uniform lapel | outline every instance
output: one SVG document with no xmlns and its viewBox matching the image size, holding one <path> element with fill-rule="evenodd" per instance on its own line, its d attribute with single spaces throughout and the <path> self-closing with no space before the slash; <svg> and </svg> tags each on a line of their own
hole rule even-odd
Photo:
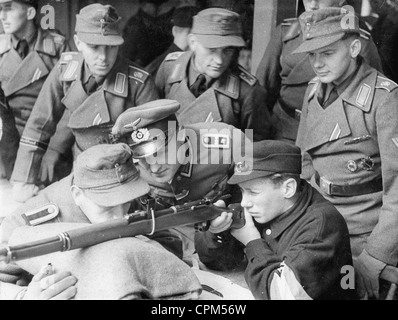
<svg viewBox="0 0 398 320">
<path fill-rule="evenodd" d="M 0 65 L 0 80 L 3 84 L 3 82 L 8 82 L 15 72 L 15 71 L 22 62 L 22 60 L 18 53 L 13 49 L 10 50 L 5 54 L 1 60 Z"/>
<path fill-rule="evenodd" d="M 71 113 L 73 113 L 88 97 L 88 96 L 84 89 L 81 81 L 79 80 L 75 80 L 70 87 L 70 88 L 62 100 L 62 102 Z"/>
<path fill-rule="evenodd" d="M 75 111 L 71 114 L 69 122 L 69 127 L 76 129 L 79 128 L 86 128 L 94 126 L 98 126 L 110 122 L 110 116 L 105 98 L 105 93 L 102 89 L 95 92 L 88 97 L 81 105 L 77 107 Z"/>
<path fill-rule="evenodd" d="M 302 147 L 303 151 L 307 151 L 323 144 L 335 141 L 348 136 L 352 133 L 351 132 L 346 115 L 345 110 L 344 102 L 341 97 L 339 98 L 327 108 L 323 109 L 320 105 L 317 99 L 317 94 L 315 94 L 308 103 L 308 111 L 305 124 L 306 128 L 303 139 L 304 143 Z M 318 90 L 321 88 L 318 85 Z"/>
<path fill-rule="evenodd" d="M 37 51 L 32 51 L 34 52 L 29 53 L 25 59 L 21 60 L 18 55 L 20 63 L 16 69 L 12 69 L 13 73 L 4 88 L 4 93 L 8 96 L 26 87 L 44 77 L 48 75 L 49 70 Z M 10 53 L 14 56 L 17 54 L 13 49 Z M 14 63 L 18 60 L 17 57 L 12 57 Z M 15 52 L 15 55 L 13 53 Z"/>
<path fill-rule="evenodd" d="M 184 96 L 189 98 L 185 98 L 187 103 L 186 105 L 182 104 L 184 107 L 180 109 L 177 115 L 180 122 L 184 124 L 188 124 L 202 122 L 217 122 L 222 120 L 222 118 L 219 110 L 216 96 L 214 88 L 210 88 L 197 98 L 195 98 L 188 88 L 185 80 L 184 80 L 179 84 L 180 88 L 175 99 L 178 101 L 182 101 L 183 100 L 178 100 L 179 98 L 183 99 Z"/>
</svg>

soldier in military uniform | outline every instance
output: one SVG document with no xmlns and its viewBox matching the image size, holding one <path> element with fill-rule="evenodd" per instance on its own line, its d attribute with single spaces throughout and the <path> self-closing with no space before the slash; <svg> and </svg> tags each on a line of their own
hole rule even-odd
<svg viewBox="0 0 398 320">
<path fill-rule="evenodd" d="M 287 19 L 277 27 L 269 43 L 256 72 L 256 76 L 267 91 L 266 100 L 266 104 L 272 114 L 272 121 L 274 128 L 273 134 L 275 139 L 282 140 L 294 143 L 296 139 L 299 122 L 305 91 L 309 82 L 315 75 L 308 59 L 308 55 L 304 53 L 293 55 L 292 53 L 303 41 L 299 22 L 297 18 Z M 381 72 L 381 63 L 376 46 L 375 46 L 364 26 L 361 29 L 361 41 L 363 46 L 363 50 L 361 54 L 369 64 Z M 303 3 L 307 12 L 321 8 L 332 7 L 340 7 L 346 2 L 343 0 L 324 0 L 314 1 L 304 0 Z"/>
<path fill-rule="evenodd" d="M 190 52 L 183 53 L 179 52 L 168 55 L 160 67 L 156 77 L 156 85 L 160 92 L 160 97 L 176 100 L 182 105 L 177 114 L 178 121 L 183 125 L 201 122 L 222 122 L 230 124 L 242 130 L 250 129 L 254 130 L 254 140 L 260 140 L 269 138 L 271 125 L 270 118 L 265 102 L 266 93 L 253 76 L 237 63 L 239 53 L 238 48 L 246 47 L 242 35 L 242 31 L 238 14 L 225 9 L 217 8 L 211 8 L 200 11 L 194 18 L 192 32 L 189 37 Z"/>
<path fill-rule="evenodd" d="M 193 297 L 198 295 L 200 284 L 189 267 L 175 256 L 144 237 L 137 237 L 110 241 L 87 248 L 80 252 L 78 250 L 60 254 L 52 254 L 18 263 L 23 269 L 14 264 L 0 264 L 0 272 L 1 288 L 0 299 L 31 299 L 44 298 L 53 293 L 45 287 L 37 288 L 37 280 L 33 279 L 28 286 L 23 285 L 25 270 L 34 275 L 35 266 L 50 262 L 58 273 L 62 272 L 65 277 L 69 278 L 63 297 L 79 299 L 105 299 L 166 298 L 170 296 L 181 296 L 185 294 Z M 99 223 L 122 217 L 129 212 L 130 205 L 133 200 L 146 194 L 149 190 L 148 184 L 141 178 L 132 158 L 132 153 L 128 145 L 121 143 L 96 145 L 86 150 L 77 157 L 73 173 L 43 190 L 38 196 L 29 200 L 3 221 L 0 231 L 0 243 L 7 244 L 14 241 L 29 242 L 24 235 L 35 231 L 41 239 L 46 238 L 55 229 L 65 231 L 85 226 L 89 223 Z"/>
<path fill-rule="evenodd" d="M 240 203 L 240 194 L 227 186 L 226 182 L 234 170 L 234 161 L 240 160 L 244 155 L 252 153 L 252 144 L 250 139 L 244 135 L 242 131 L 230 125 L 223 123 L 198 123 L 180 127 L 176 117 L 180 105 L 176 100 L 161 99 L 126 111 L 119 117 L 112 131 L 115 135 L 129 138 L 126 142 L 131 146 L 134 158 L 138 160 L 140 174 L 149 184 L 151 188 L 150 195 L 146 201 L 151 201 L 156 209 L 168 207 L 206 198 L 214 200 L 228 194 L 233 196 L 226 203 Z M 178 228 L 176 232 L 184 242 L 184 260 L 191 264 L 194 250 L 193 242 L 194 236 L 194 228 L 190 226 L 186 228 Z"/>
<path fill-rule="evenodd" d="M 16 200 L 23 201 L 36 193 L 41 158 L 47 148 L 57 151 L 57 155 L 65 154 L 75 139 L 75 151 L 79 152 L 97 144 L 112 142 L 109 136 L 111 127 L 118 116 L 125 110 L 152 100 L 157 99 L 157 95 L 153 81 L 147 72 L 136 67 L 126 60 L 117 58 L 119 47 L 124 41 L 120 34 L 118 27 L 120 19 L 115 9 L 108 5 L 93 4 L 83 8 L 77 16 L 75 42 L 79 52 L 72 52 L 64 53 L 57 65 L 50 74 L 43 87 L 22 137 L 15 167 L 11 178 L 13 182 Z"/>
<path fill-rule="evenodd" d="M 0 175 L 4 178 L 10 179 L 17 152 L 19 139 L 22 134 L 35 102 L 45 80 L 64 51 L 68 51 L 69 47 L 64 37 L 54 32 L 41 29 L 35 22 L 38 6 L 38 0 L 0 0 L 0 18 L 6 34 L 0 35 L 0 84 L 6 98 L 5 109 L 2 110 L 3 122 L 13 122 L 18 132 L 6 132 L 1 143 L 7 152 L 0 160 L 6 166 L 6 171 L 0 170 Z"/>
<path fill-rule="evenodd" d="M 396 266 L 398 261 L 397 249 L 398 245 L 397 234 L 398 182 L 397 178 L 398 166 L 398 115 L 396 111 L 398 100 L 398 85 L 364 62 L 360 56 L 361 48 L 359 21 L 352 10 L 328 8 L 301 15 L 300 19 L 304 40 L 295 52 L 300 53 L 309 53 L 310 62 L 317 76 L 309 84 L 304 100 L 303 111 L 298 132 L 297 143 L 308 160 L 303 165 L 304 176 L 309 172 L 315 172 L 313 176 L 305 176 L 345 217 L 350 233 L 354 265 L 358 278 L 356 282 L 360 294 L 379 297 L 379 275 L 386 265 Z"/>
<path fill-rule="evenodd" d="M 150 62 L 145 68 L 153 77 L 156 77 L 156 74 L 161 64 L 168 55 L 175 52 L 180 52 L 189 50 L 188 40 L 188 36 L 191 31 L 192 25 L 193 16 L 196 15 L 199 10 L 199 8 L 192 6 L 184 6 L 175 9 L 171 20 L 172 24 L 173 43 L 169 46 L 167 50 L 163 53 Z"/>
</svg>

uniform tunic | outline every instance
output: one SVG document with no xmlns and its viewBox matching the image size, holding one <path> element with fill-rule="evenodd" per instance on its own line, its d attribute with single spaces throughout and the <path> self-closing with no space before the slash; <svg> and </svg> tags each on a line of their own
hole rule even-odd
<svg viewBox="0 0 398 320">
<path fill-rule="evenodd" d="M 36 182 L 42 156 L 47 147 L 51 137 L 57 131 L 55 135 L 51 140 L 51 148 L 63 154 L 68 150 L 74 137 L 78 151 L 82 151 L 94 145 L 112 142 L 109 135 L 112 127 L 118 116 L 127 109 L 157 99 L 157 94 L 152 80 L 148 73 L 132 65 L 124 59 L 118 59 L 112 69 L 106 77 L 101 87 L 89 96 L 83 87 L 82 80 L 83 69 L 85 65 L 83 57 L 80 53 L 74 52 L 64 53 L 59 63 L 50 74 L 41 91 L 22 137 L 14 170 L 12 180 L 30 183 Z"/>
<path fill-rule="evenodd" d="M 1 90 L 5 97 L 5 100 L 2 108 L 0 114 L 4 124 L 4 131 L 0 143 L 0 161 L 3 166 L 0 170 L 0 176 L 9 179 L 11 175 L 16 157 L 19 144 L 19 140 L 38 96 L 45 80 L 59 59 L 62 53 L 70 48 L 69 47 L 63 36 L 39 28 L 30 41 L 32 47 L 28 55 L 22 60 L 16 49 L 15 37 L 4 34 L 0 35 L 0 80 Z"/>
<path fill-rule="evenodd" d="M 62 53 L 68 50 L 68 45 L 64 37 L 58 34 L 43 30 L 39 28 L 37 34 L 33 50 L 22 60 L 14 46 L 11 35 L 0 35 L 0 82 L 9 106 L 14 114 L 18 130 L 21 136 L 38 95 L 47 77 L 59 59 Z"/>
<path fill-rule="evenodd" d="M 188 71 L 193 60 L 193 52 L 179 53 L 176 52 L 169 55 L 159 68 L 156 79 L 156 85 L 160 92 L 160 96 L 169 99 L 177 100 L 182 106 L 177 113 L 177 118 L 182 125 L 211 121 L 228 123 L 242 130 L 250 129 L 254 129 L 254 140 L 260 140 L 270 138 L 270 130 L 271 126 L 269 114 L 265 104 L 265 92 L 258 83 L 256 78 L 239 66 L 232 66 L 223 73 L 203 94 L 196 98 L 190 90 L 189 86 Z"/>
<path fill-rule="evenodd" d="M 286 212 L 269 223 L 263 224 L 256 224 L 262 238 L 249 242 L 246 247 L 245 252 L 247 259 L 247 265 L 245 273 L 246 282 L 256 299 L 271 299 L 271 282 L 280 277 L 284 268 L 288 267 L 294 274 L 294 279 L 290 278 L 289 287 L 293 287 L 294 283 L 298 283 L 309 297 L 313 299 L 347 299 L 354 293 L 342 290 L 340 283 L 341 277 L 341 267 L 352 264 L 349 237 L 347 226 L 343 218 L 335 208 L 307 183 L 303 181 L 303 190 L 295 205 Z M 233 262 L 239 262 L 238 257 L 243 258 L 244 247 L 227 232 L 222 233 L 223 237 L 208 232 L 197 234 L 195 240 L 196 247 L 201 261 L 211 268 L 222 269 L 226 266 L 233 268 Z M 302 293 L 298 298 L 302 298 L 306 295 Z"/>
<path fill-rule="evenodd" d="M 266 104 L 272 114 L 275 138 L 279 140 L 290 141 L 294 143 L 297 135 L 300 114 L 302 107 L 304 95 L 309 81 L 316 77 L 306 53 L 292 54 L 292 52 L 298 48 L 302 42 L 302 38 L 300 26 L 298 19 L 286 19 L 282 24 L 277 27 L 257 70 L 256 75 L 260 82 L 266 89 Z M 381 63 L 376 46 L 365 32 L 361 38 L 362 48 L 362 55 L 369 64 L 381 72 Z"/>
<path fill-rule="evenodd" d="M 318 78 L 310 82 L 306 95 L 297 140 L 297 144 L 305 155 L 309 155 L 303 165 L 303 172 L 318 172 L 320 188 L 312 176 L 312 183 L 327 199 L 331 201 L 345 218 L 351 235 L 370 233 L 365 249 L 371 256 L 385 263 L 395 265 L 398 261 L 398 240 L 397 236 L 398 218 L 397 214 L 398 202 L 398 158 L 398 85 L 363 62 L 359 66 L 351 82 L 338 99 L 323 110 L 317 98 L 322 87 Z M 351 188 L 359 185 L 376 186 L 382 178 L 382 185 L 379 190 L 351 196 L 348 193 Z M 347 187 L 347 192 L 344 196 L 331 194 L 328 188 L 334 185 Z"/>
</svg>

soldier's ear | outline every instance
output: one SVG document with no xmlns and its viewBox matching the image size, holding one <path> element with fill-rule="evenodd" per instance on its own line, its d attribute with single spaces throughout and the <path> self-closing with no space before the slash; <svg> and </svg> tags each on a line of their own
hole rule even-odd
<svg viewBox="0 0 398 320">
<path fill-rule="evenodd" d="M 36 13 L 37 13 L 35 8 L 30 6 L 27 10 L 27 19 L 30 20 L 34 20 L 35 16 L 36 18 Z"/>
<path fill-rule="evenodd" d="M 283 195 L 285 199 L 291 199 L 296 193 L 298 186 L 296 179 L 290 178 L 286 180 L 285 180 L 282 185 L 283 191 Z"/>
<path fill-rule="evenodd" d="M 197 47 L 197 43 L 196 36 L 193 34 L 189 34 L 188 37 L 188 44 L 191 51 L 195 51 L 196 47 Z"/>
<path fill-rule="evenodd" d="M 79 50 L 77 51 L 82 51 L 82 43 L 79 39 L 75 33 L 73 40 L 74 39 L 75 44 L 77 49 Z"/>
<path fill-rule="evenodd" d="M 352 58 L 357 58 L 359 55 L 361 51 L 362 45 L 360 40 L 358 39 L 356 39 L 352 41 L 350 47 L 350 53 Z"/>
<path fill-rule="evenodd" d="M 76 186 L 77 185 L 72 185 L 70 189 L 71 195 L 76 205 L 80 207 L 81 204 L 83 200 L 84 194 L 83 190 Z"/>
</svg>

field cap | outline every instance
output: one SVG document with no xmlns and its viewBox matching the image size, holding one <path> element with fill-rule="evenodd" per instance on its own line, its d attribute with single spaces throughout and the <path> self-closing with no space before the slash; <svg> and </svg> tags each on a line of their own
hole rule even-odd
<svg viewBox="0 0 398 320">
<path fill-rule="evenodd" d="M 246 161 L 236 163 L 233 176 L 228 180 L 228 184 L 238 184 L 247 181 L 253 180 L 258 178 L 265 177 L 278 173 L 301 174 L 301 151 L 298 147 L 286 142 L 273 140 L 265 140 L 261 141 L 253 142 L 253 158 Z"/>
<path fill-rule="evenodd" d="M 346 33 L 356 33 L 360 34 L 359 21 L 352 7 L 348 6 L 345 6 L 341 8 L 328 8 L 305 12 L 299 17 L 303 38 L 303 43 L 292 53 L 302 53 L 314 51 L 320 49 L 336 42 L 342 39 Z"/>
<path fill-rule="evenodd" d="M 133 158 L 140 159 L 155 153 L 168 143 L 168 137 L 173 134 L 169 130 L 171 121 L 175 125 L 173 128 L 177 126 L 177 119 L 175 114 L 181 105 L 175 100 L 163 99 L 159 99 L 144 104 L 137 107 L 130 108 L 122 113 L 115 122 L 112 132 L 113 136 L 128 136 L 127 140 L 133 153 Z"/>
<path fill-rule="evenodd" d="M 76 25 L 75 29 L 77 36 L 81 41 L 91 45 L 97 45 L 118 46 L 123 44 L 124 42 L 123 38 L 119 29 L 119 23 L 121 18 L 116 11 L 115 8 L 109 5 L 104 5 L 97 3 L 83 7 L 76 16 Z"/>
<path fill-rule="evenodd" d="M 80 154 L 77 158 L 74 165 L 74 185 L 84 190 L 86 196 L 97 204 L 106 207 L 111 207 L 130 202 L 144 195 L 149 192 L 149 186 L 140 176 L 138 171 L 133 162 L 132 154 L 129 146 L 123 143 L 117 144 L 102 144 L 91 147 Z"/>
<path fill-rule="evenodd" d="M 203 46 L 207 48 L 236 47 L 245 47 L 246 45 L 244 40 L 242 37 L 242 28 L 239 14 L 229 10 L 221 8 L 210 8 L 200 11 L 193 19 L 193 25 L 191 33 L 196 35 L 197 39 Z"/>
</svg>

